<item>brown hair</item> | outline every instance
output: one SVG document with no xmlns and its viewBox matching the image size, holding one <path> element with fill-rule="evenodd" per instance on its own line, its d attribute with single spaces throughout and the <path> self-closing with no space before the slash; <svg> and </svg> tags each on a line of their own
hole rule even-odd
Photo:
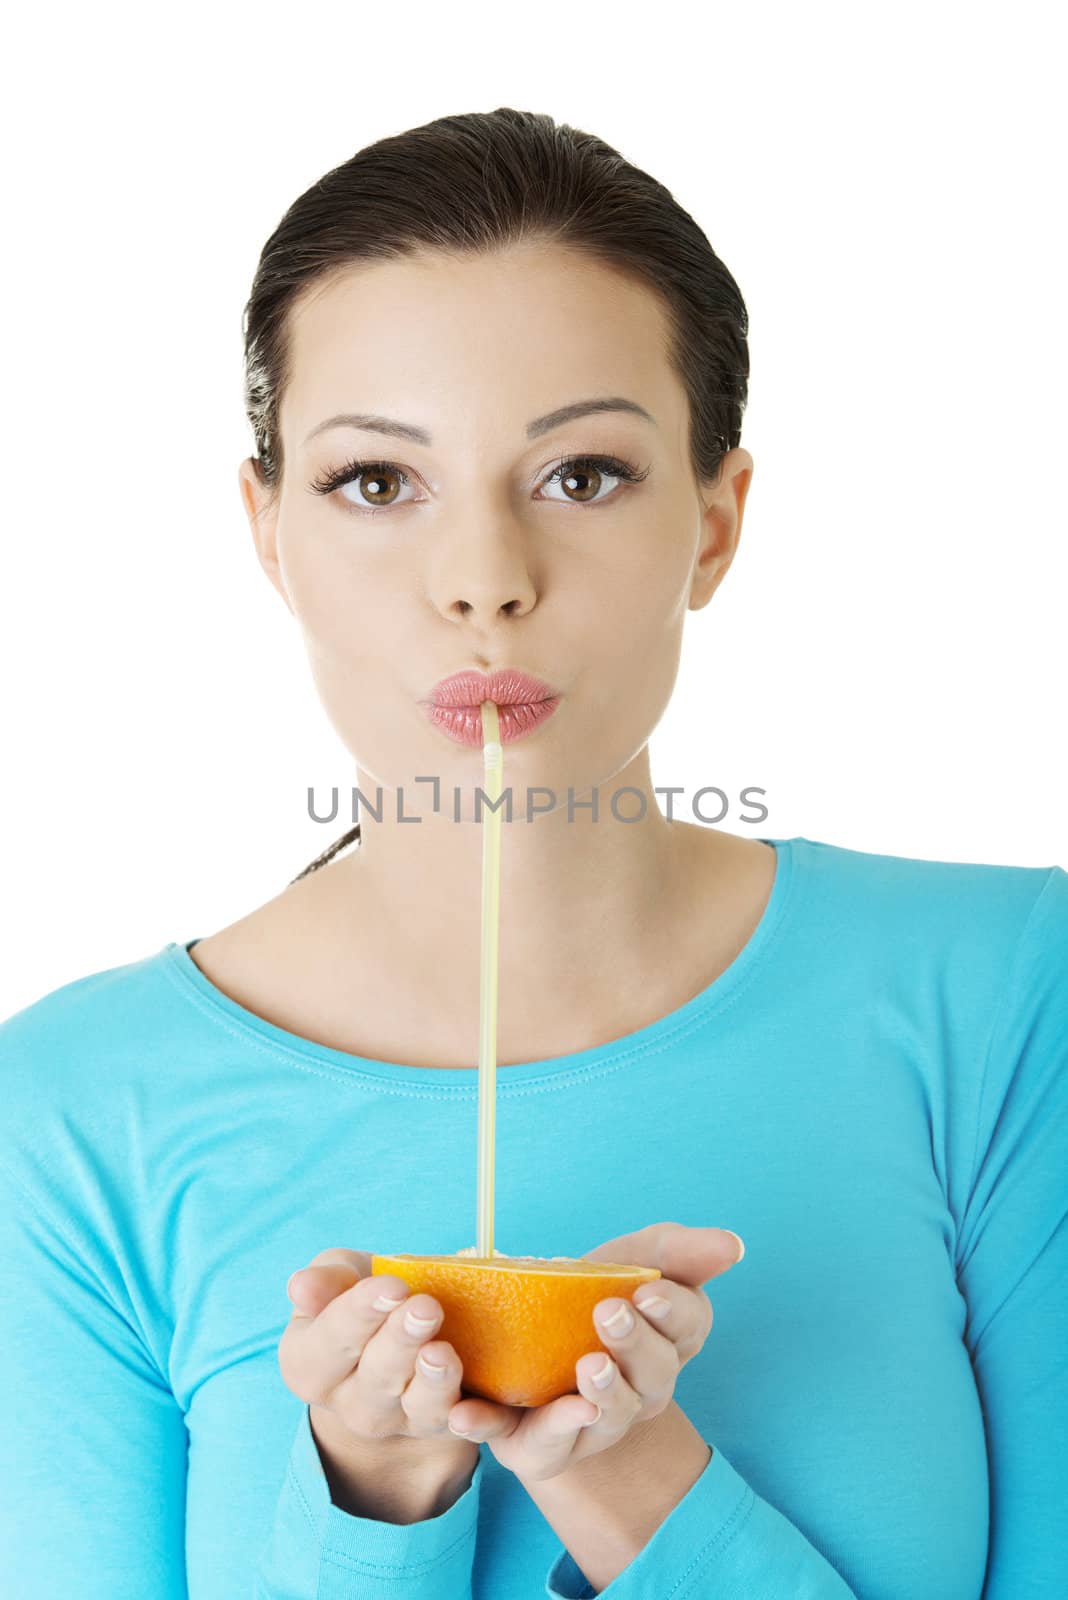
<svg viewBox="0 0 1068 1600">
<path fill-rule="evenodd" d="M 289 371 L 288 314 L 299 295 L 358 264 L 404 257 L 423 249 L 454 254 L 484 253 L 526 241 L 555 242 L 625 274 L 657 293 L 670 325 L 669 358 L 689 397 L 690 455 L 695 480 L 715 482 L 725 453 L 739 444 L 749 384 L 748 315 L 739 287 L 698 225 L 664 186 L 599 138 L 543 114 L 501 107 L 491 111 L 446 116 L 372 143 L 323 176 L 291 205 L 262 249 L 244 315 L 245 407 L 254 434 L 256 475 L 272 499 L 280 489 L 284 459 L 278 426 L 279 408 Z M 305 867 L 292 883 L 323 866 L 361 833 L 358 823 Z"/>
</svg>

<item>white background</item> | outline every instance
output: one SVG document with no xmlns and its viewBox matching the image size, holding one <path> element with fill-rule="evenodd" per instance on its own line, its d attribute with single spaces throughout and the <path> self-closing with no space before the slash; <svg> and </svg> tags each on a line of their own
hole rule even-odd
<svg viewBox="0 0 1068 1600">
<path fill-rule="evenodd" d="M 735 806 L 723 827 L 765 837 L 802 835 L 869 851 L 970 861 L 1067 866 L 1065 456 L 1064 66 L 1054 6 L 788 4 L 610 7 L 538 4 L 534 7 L 293 5 L 20 7 L 3 82 L 5 250 L 3 552 L 0 580 L 4 749 L 1 1016 L 74 978 L 212 931 L 273 896 L 344 827 L 308 820 L 306 786 L 352 785 L 353 766 L 321 711 L 293 619 L 257 565 L 236 474 L 252 443 L 241 401 L 241 315 L 262 244 L 297 194 L 364 144 L 443 114 L 518 105 L 595 132 L 669 186 L 737 278 L 750 311 L 752 374 L 742 441 L 756 462 L 738 558 L 710 606 L 690 615 L 677 693 L 651 744 L 655 783 L 766 789 L 770 817 L 754 830 Z"/>
</svg>

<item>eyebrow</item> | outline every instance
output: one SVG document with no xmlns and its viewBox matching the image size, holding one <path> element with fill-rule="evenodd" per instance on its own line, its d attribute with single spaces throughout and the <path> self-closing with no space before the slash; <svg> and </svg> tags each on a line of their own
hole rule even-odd
<svg viewBox="0 0 1068 1600">
<path fill-rule="evenodd" d="M 589 414 L 605 412 L 627 412 L 638 415 L 656 426 L 656 419 L 640 404 L 624 397 L 613 396 L 579 401 L 558 408 L 528 423 L 526 433 L 528 439 L 534 439 L 572 420 Z M 342 413 L 321 421 L 304 439 L 305 444 L 328 429 L 345 426 L 364 431 L 400 437 L 422 445 L 432 445 L 432 438 L 428 431 L 421 427 L 374 414 Z"/>
</svg>

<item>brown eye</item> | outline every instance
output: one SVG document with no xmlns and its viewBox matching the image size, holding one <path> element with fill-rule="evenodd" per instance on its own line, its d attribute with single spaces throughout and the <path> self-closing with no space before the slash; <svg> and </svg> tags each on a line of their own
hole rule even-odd
<svg viewBox="0 0 1068 1600">
<path fill-rule="evenodd" d="M 357 513 L 370 515 L 395 503 L 411 503 L 397 500 L 400 486 L 409 485 L 408 476 L 403 470 L 389 462 L 371 460 L 350 460 L 341 467 L 327 473 L 309 484 L 312 493 L 325 496 L 338 493 L 344 501 L 346 510 Z M 357 499 L 341 492 L 352 482 L 360 484 L 360 492 Z"/>
<path fill-rule="evenodd" d="M 559 487 L 565 491 L 563 497 L 552 494 L 544 496 L 549 502 L 594 505 L 607 501 L 621 484 L 628 486 L 641 482 L 648 474 L 648 468 L 641 471 L 616 457 L 596 455 L 570 458 L 559 464 L 545 481 L 545 486 Z M 609 486 L 609 493 L 598 496 L 606 482 Z"/>
<path fill-rule="evenodd" d="M 362 497 L 369 506 L 384 506 L 390 504 L 398 497 L 401 480 L 400 475 L 395 471 L 387 467 L 368 467 L 360 472 L 351 482 L 356 482 Z M 342 498 L 348 499 L 348 496 L 343 494 Z"/>
<path fill-rule="evenodd" d="M 557 481 L 568 490 L 568 497 L 576 500 L 580 503 L 594 498 L 602 480 L 602 475 L 596 466 L 573 467 Z M 573 496 L 570 492 L 570 487 L 573 483 L 579 485 L 579 492 Z"/>
</svg>

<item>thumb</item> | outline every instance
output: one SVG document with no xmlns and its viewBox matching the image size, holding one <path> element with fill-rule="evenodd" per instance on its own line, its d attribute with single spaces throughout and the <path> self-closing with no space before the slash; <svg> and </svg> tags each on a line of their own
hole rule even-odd
<svg viewBox="0 0 1068 1600">
<path fill-rule="evenodd" d="M 738 1264 L 745 1252 L 744 1242 L 736 1232 L 719 1227 L 668 1225 L 659 1235 L 656 1263 L 667 1277 L 696 1288 Z"/>
<path fill-rule="evenodd" d="M 583 1253 L 586 1259 L 658 1267 L 665 1277 L 696 1287 L 736 1265 L 744 1253 L 744 1245 L 739 1235 L 720 1227 L 692 1227 L 673 1222 L 651 1224 L 633 1233 L 620 1236 Z"/>
</svg>

